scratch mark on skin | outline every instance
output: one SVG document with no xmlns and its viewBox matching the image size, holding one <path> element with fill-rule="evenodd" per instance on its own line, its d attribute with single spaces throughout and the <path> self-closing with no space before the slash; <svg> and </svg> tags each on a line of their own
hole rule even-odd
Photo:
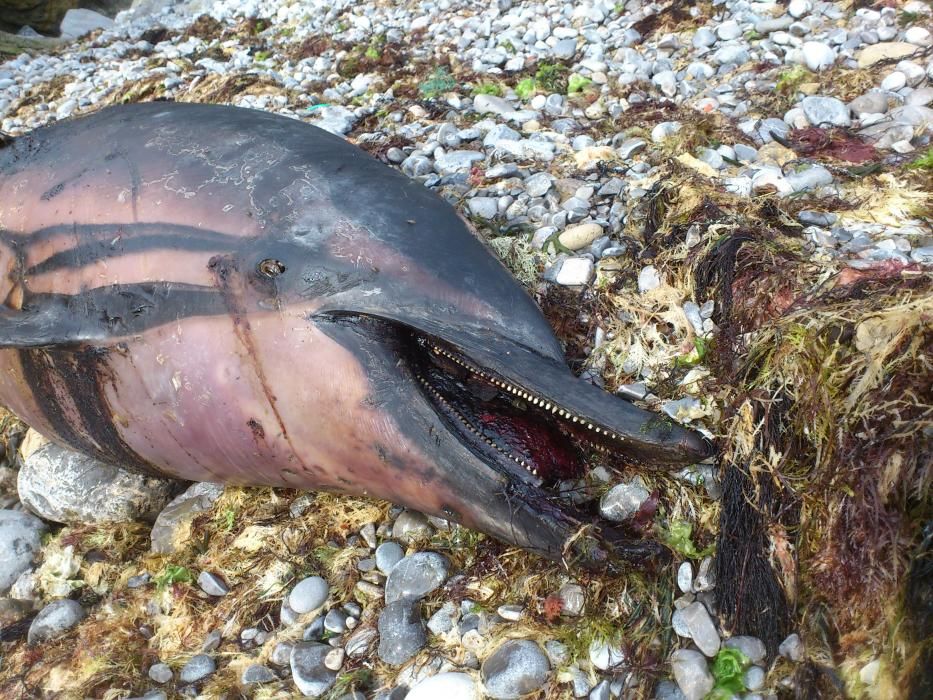
<svg viewBox="0 0 933 700">
<path fill-rule="evenodd" d="M 293 458 L 297 460 L 305 472 L 313 473 L 304 462 L 293 444 L 277 405 L 277 398 L 271 390 L 256 349 L 246 312 L 233 286 L 232 276 L 238 276 L 240 272 L 235 261 L 228 257 L 216 256 L 208 262 L 208 267 L 214 274 L 217 288 L 221 294 L 233 323 L 234 332 L 247 354 L 251 366 L 259 382 L 262 391 L 277 421 L 282 437 L 288 444 Z"/>
</svg>

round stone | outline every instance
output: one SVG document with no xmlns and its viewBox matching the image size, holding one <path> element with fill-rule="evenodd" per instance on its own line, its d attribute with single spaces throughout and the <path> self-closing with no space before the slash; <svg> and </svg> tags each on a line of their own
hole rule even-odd
<svg viewBox="0 0 933 700">
<path fill-rule="evenodd" d="M 472 677 L 465 673 L 447 672 L 435 675 L 421 681 L 414 685 L 406 696 L 406 700 L 436 700 L 440 698 L 444 700 L 476 700 L 479 696 L 476 684 Z"/>
<path fill-rule="evenodd" d="M 584 248 L 603 235 L 603 229 L 599 224 L 593 223 L 584 223 L 568 227 L 559 236 L 559 241 L 564 247 L 575 251 Z"/>
<path fill-rule="evenodd" d="M 639 480 L 631 482 L 618 484 L 604 494 L 600 501 L 600 511 L 604 518 L 617 522 L 623 522 L 634 516 L 649 497 L 650 493 Z"/>
<path fill-rule="evenodd" d="M 27 635 L 27 640 L 30 645 L 62 636 L 67 631 L 79 623 L 87 614 L 76 600 L 65 599 L 52 602 L 41 610 L 31 623 Z"/>
<path fill-rule="evenodd" d="M 434 531 L 425 515 L 416 511 L 406 510 L 395 521 L 392 532 L 393 537 L 403 542 L 411 542 L 430 538 Z M 494 205 L 495 199 L 491 198 Z"/>
<path fill-rule="evenodd" d="M 272 670 L 265 666 L 260 664 L 254 664 L 245 668 L 241 676 L 241 682 L 245 685 L 266 683 L 278 680 L 278 676 Z"/>
<path fill-rule="evenodd" d="M 174 676 L 170 667 L 164 663 L 156 663 L 150 667 L 148 674 L 149 678 L 156 683 L 163 684 L 170 682 Z"/>
<path fill-rule="evenodd" d="M 288 599 L 288 605 L 295 613 L 304 614 L 317 609 L 324 605 L 329 594 L 329 585 L 324 579 L 318 576 L 314 576 L 302 579 L 292 590 Z"/>
<path fill-rule="evenodd" d="M 392 541 L 383 543 L 376 548 L 375 557 L 375 563 L 377 568 L 383 573 L 388 575 L 399 561 L 403 559 L 405 555 L 404 549 L 398 544 Z"/>
<path fill-rule="evenodd" d="M 512 640 L 504 643 L 483 662 L 481 672 L 487 696 L 500 700 L 508 700 L 519 698 L 540 688 L 547 682 L 550 672 L 550 665 L 546 655 L 535 642 L 528 640 Z"/>
<path fill-rule="evenodd" d="M 409 597 L 419 599 L 435 590 L 446 581 L 448 574 L 448 563 L 446 558 L 439 554 L 432 552 L 419 552 L 402 558 L 389 573 L 385 588 L 385 597 L 386 603 L 391 603 L 405 597 Z"/>
</svg>

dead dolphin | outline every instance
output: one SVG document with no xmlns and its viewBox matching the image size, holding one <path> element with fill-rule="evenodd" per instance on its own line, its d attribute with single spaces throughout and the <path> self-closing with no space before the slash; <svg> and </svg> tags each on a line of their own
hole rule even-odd
<svg viewBox="0 0 933 700">
<path fill-rule="evenodd" d="M 151 103 L 108 108 L 86 117 L 46 126 L 0 149 L 0 358 L 0 401 L 55 441 L 116 465 L 185 479 L 343 491 L 377 497 L 461 523 L 546 556 L 593 564 L 617 557 L 637 561 L 657 556 L 664 548 L 634 539 L 560 504 L 546 486 L 581 469 L 577 444 L 585 440 L 649 464 L 674 465 L 698 461 L 711 453 L 705 439 L 575 378 L 564 363 L 558 341 L 532 300 L 444 200 L 341 139 L 297 120 L 246 109 L 192 104 Z"/>
</svg>

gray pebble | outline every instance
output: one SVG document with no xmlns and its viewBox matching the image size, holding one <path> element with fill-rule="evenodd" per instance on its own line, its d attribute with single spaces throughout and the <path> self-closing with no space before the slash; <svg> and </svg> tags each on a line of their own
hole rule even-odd
<svg viewBox="0 0 933 700">
<path fill-rule="evenodd" d="M 425 629 L 420 612 L 420 603 L 417 599 L 405 597 L 388 604 L 379 616 L 378 624 L 379 638 L 378 655 L 381 660 L 392 665 L 401 665 L 407 661 L 425 645 L 426 639 Z"/>
<path fill-rule="evenodd" d="M 27 640 L 30 645 L 59 637 L 79 623 L 87 614 L 78 602 L 68 599 L 55 601 L 45 606 L 32 621 L 27 634 Z"/>
<path fill-rule="evenodd" d="M 600 501 L 600 512 L 605 518 L 618 522 L 626 521 L 635 515 L 651 494 L 640 480 L 635 480 L 630 482 L 618 484 L 604 494 Z"/>
<path fill-rule="evenodd" d="M 207 652 L 216 650 L 220 645 L 222 638 L 221 632 L 218 630 L 212 630 L 206 637 L 204 642 L 202 645 L 202 651 Z"/>
<path fill-rule="evenodd" d="M 448 575 L 448 563 L 446 558 L 439 554 L 432 552 L 418 552 L 404 558 L 396 564 L 389 574 L 386 582 L 385 593 L 385 599 L 388 604 L 405 597 L 421 598 L 440 587 L 446 580 Z"/>
<path fill-rule="evenodd" d="M 21 574 L 29 569 L 35 555 L 41 547 L 41 538 L 46 529 L 46 525 L 32 514 L 20 511 L 0 510 L 0 594 L 6 593 Z"/>
<path fill-rule="evenodd" d="M 212 674 L 216 669 L 216 665 L 213 659 L 209 655 L 201 653 L 194 656 L 181 668 L 179 675 L 179 680 L 183 683 L 187 684 L 194 683 L 203 679 Z"/>
<path fill-rule="evenodd" d="M 338 674 L 324 666 L 324 659 L 333 648 L 329 645 L 312 642 L 304 642 L 295 645 L 291 651 L 289 662 L 293 680 L 301 693 L 308 697 L 319 697 L 328 691 L 334 684 Z"/>
<path fill-rule="evenodd" d="M 394 538 L 404 542 L 411 542 L 430 538 L 433 534 L 434 530 L 428 521 L 425 515 L 416 511 L 406 510 L 398 516 L 393 526 L 392 534 Z M 491 199 L 495 210 L 495 199 Z"/>
<path fill-rule="evenodd" d="M 225 582 L 218 576 L 210 572 L 202 571 L 198 577 L 198 583 L 202 590 L 210 596 L 219 597 L 225 596 L 229 593 L 229 589 Z"/>
<path fill-rule="evenodd" d="M 244 669 L 241 676 L 241 682 L 245 685 L 266 683 L 278 680 L 279 678 L 274 671 L 263 665 L 259 664 L 252 664 Z"/>
<path fill-rule="evenodd" d="M 317 609 L 324 605 L 329 594 L 329 585 L 324 579 L 318 576 L 312 576 L 302 580 L 293 588 L 288 598 L 288 606 L 298 614 L 304 614 Z"/>
<path fill-rule="evenodd" d="M 510 640 L 498 647 L 482 664 L 481 672 L 487 696 L 500 700 L 508 700 L 518 698 L 541 688 L 548 680 L 550 673 L 550 665 L 547 657 L 536 642 L 528 640 Z"/>
<path fill-rule="evenodd" d="M 175 677 L 170 667 L 164 663 L 156 663 L 149 667 L 148 676 L 154 683 L 164 684 L 169 682 Z"/>
</svg>

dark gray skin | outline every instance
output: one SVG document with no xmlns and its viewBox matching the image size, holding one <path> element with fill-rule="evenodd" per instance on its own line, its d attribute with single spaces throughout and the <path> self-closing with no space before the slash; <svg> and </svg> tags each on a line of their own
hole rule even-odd
<svg viewBox="0 0 933 700">
<path fill-rule="evenodd" d="M 185 479 L 333 490 L 370 495 L 447 518 L 548 557 L 585 565 L 662 559 L 665 551 L 558 503 L 546 487 L 568 463 L 560 443 L 587 440 L 649 466 L 683 465 L 708 457 L 712 447 L 703 438 L 575 378 L 564 363 L 559 343 L 533 301 L 445 201 L 337 137 L 295 120 L 255 111 L 207 105 L 154 103 L 116 107 L 39 130 L 0 149 L 0 299 L 0 400 L 44 435 L 116 465 Z"/>
</svg>

